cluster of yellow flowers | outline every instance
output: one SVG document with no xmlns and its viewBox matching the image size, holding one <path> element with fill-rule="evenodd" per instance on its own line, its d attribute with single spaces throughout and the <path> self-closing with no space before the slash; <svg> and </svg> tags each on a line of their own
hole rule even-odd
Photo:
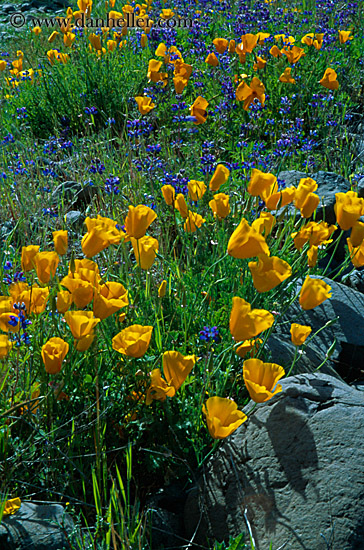
<svg viewBox="0 0 364 550">
<path fill-rule="evenodd" d="M 128 25 L 123 25 L 120 31 L 112 32 L 112 39 L 107 39 L 113 27 L 118 27 L 112 22 L 123 21 L 130 14 L 137 14 L 139 27 L 143 29 L 141 37 L 141 45 L 144 49 L 148 43 L 147 35 L 150 31 L 153 23 L 148 14 L 152 0 L 133 6 L 125 4 L 120 12 L 110 11 L 107 18 L 110 26 L 102 27 L 102 36 L 91 33 L 89 37 L 89 50 L 94 51 L 99 56 L 123 46 L 127 43 L 121 39 L 128 33 Z M 216 38 L 212 40 L 217 52 L 221 54 L 227 50 L 229 54 L 238 56 L 240 63 L 245 63 L 247 54 L 251 54 L 258 44 L 262 45 L 271 34 L 259 31 L 257 34 L 243 34 L 238 45 L 234 39 Z M 182 55 L 176 46 L 167 47 L 162 42 L 156 50 L 155 55 L 163 58 L 164 63 L 174 64 L 174 75 L 173 80 L 176 94 L 182 94 L 192 73 L 192 66 L 184 62 Z M 67 9 L 66 17 L 59 25 L 65 47 L 71 48 L 77 36 L 73 30 L 75 26 L 85 25 L 85 20 L 91 16 L 93 0 L 78 0 L 78 10 Z M 253 77 L 249 85 L 245 80 L 248 75 L 242 74 L 242 80 L 236 90 L 236 99 L 243 102 L 243 108 L 247 111 L 256 97 L 263 106 L 265 101 L 265 87 L 258 77 Z M 283 47 L 273 45 L 269 51 L 271 56 L 277 58 L 285 56 L 290 64 L 294 65 L 306 55 L 304 49 L 296 46 L 294 37 L 279 34 L 274 36 L 275 40 L 282 43 Z M 23 53 L 18 51 L 18 59 L 13 60 L 11 72 L 16 78 L 5 78 L 9 86 L 16 87 L 24 76 L 33 81 L 35 72 L 32 68 L 23 71 Z M 169 75 L 161 70 L 162 62 L 152 58 L 149 63 L 147 76 L 150 82 L 162 82 L 166 87 Z M 208 101 L 200 95 L 191 107 L 191 115 L 195 117 L 195 124 L 206 122 Z M 335 70 L 328 67 L 319 82 L 323 86 L 331 90 L 337 90 L 339 86 Z M 320 50 L 323 44 L 324 33 L 308 33 L 301 40 L 301 44 Z M 52 66 L 56 62 L 64 64 L 69 61 L 69 55 L 56 49 L 47 50 L 47 58 Z M 149 113 L 155 106 L 151 98 L 138 95 L 135 99 L 142 115 Z M 291 67 L 287 67 L 278 79 L 281 83 L 295 84 Z M 267 60 L 256 54 L 253 67 L 255 71 L 267 68 Z M 340 44 L 354 39 L 350 31 L 338 30 Z M 204 62 L 216 68 L 220 63 L 215 53 L 211 51 Z M 160 18 L 168 19 L 174 16 L 173 10 L 163 9 Z M 52 44 L 61 33 L 54 30 L 47 40 Z M 0 59 L 0 71 L 4 71 L 7 67 L 6 61 Z M 105 8 L 114 8 L 115 0 L 108 0 Z M 37 36 L 43 31 L 37 26 L 31 30 Z"/>
<path fill-rule="evenodd" d="M 155 52 L 155 56 L 162 57 L 165 64 L 169 63 L 174 66 L 174 76 L 173 80 L 176 94 L 181 94 L 188 83 L 188 81 L 192 73 L 192 66 L 184 62 L 181 52 L 174 46 L 167 48 L 164 43 L 160 43 Z M 161 81 L 164 87 L 167 85 L 168 79 L 168 74 L 165 72 L 161 72 L 162 62 L 153 58 L 149 62 L 147 76 L 150 82 L 156 83 Z M 142 115 L 146 114 L 152 110 L 155 106 L 150 97 L 144 96 L 135 97 L 139 110 Z M 147 38 L 142 35 L 142 46 L 145 47 Z"/>
<path fill-rule="evenodd" d="M 215 38 L 213 43 L 218 53 L 223 54 L 226 50 L 231 54 L 237 54 L 241 63 L 245 63 L 247 53 L 252 53 L 257 44 L 262 44 L 271 34 L 260 32 L 256 34 L 246 34 L 241 37 L 241 41 L 238 45 L 234 40 L 228 40 L 224 38 Z M 156 50 L 155 55 L 164 57 L 164 62 L 175 65 L 174 75 L 174 82 L 176 94 L 181 94 L 186 86 L 192 73 L 192 66 L 185 63 L 179 50 L 173 45 L 168 50 L 162 42 Z M 243 106 L 244 110 L 248 110 L 254 99 L 258 99 L 261 104 L 265 104 L 265 86 L 257 77 L 253 77 L 249 85 L 245 80 L 248 75 L 242 74 L 242 80 L 236 90 L 236 100 L 244 102 Z M 304 49 L 294 45 L 295 37 L 279 34 L 274 37 L 277 42 L 282 40 L 283 48 L 279 49 L 277 45 L 272 46 L 269 52 L 275 58 L 285 55 L 291 65 L 295 65 L 300 59 L 306 55 Z M 161 81 L 166 87 L 168 79 L 168 73 L 160 71 L 163 62 L 151 58 L 148 68 L 148 80 L 155 83 Z M 200 124 L 206 121 L 208 102 L 205 98 L 198 96 L 191 108 L 191 115 L 196 118 L 195 124 Z M 328 67 L 319 82 L 324 87 L 331 90 L 339 89 L 336 70 Z M 318 50 L 322 48 L 324 33 L 308 33 L 301 39 L 302 43 L 308 46 L 313 46 Z M 142 115 L 149 113 L 155 106 L 151 98 L 144 96 L 135 97 L 139 110 Z M 292 84 L 296 82 L 291 73 L 293 68 L 287 67 L 279 78 L 280 82 Z M 217 67 L 220 63 L 215 53 L 211 52 L 204 61 L 212 67 Z M 254 70 L 266 68 L 267 60 L 257 55 L 254 65 Z M 339 31 L 339 42 L 343 43 L 354 38 L 349 31 Z M 142 35 L 142 47 L 146 46 L 146 36 Z"/>
<path fill-rule="evenodd" d="M 252 309 L 250 304 L 239 297 L 234 297 L 230 320 L 230 331 L 236 342 L 242 342 L 236 350 L 237 355 L 244 357 L 249 352 L 252 357 L 243 363 L 244 382 L 252 399 L 257 402 L 264 402 L 282 389 L 276 382 L 285 374 L 283 368 L 277 364 L 265 363 L 254 357 L 263 341 L 256 337 L 274 325 L 274 315 L 266 310 Z M 276 257 L 271 257 L 268 246 L 263 235 L 268 236 L 277 220 L 268 212 L 263 211 L 258 219 L 253 222 L 252 226 L 243 218 L 231 237 L 228 246 L 229 255 L 242 259 L 258 256 L 258 262 L 249 262 L 254 285 L 258 292 L 265 292 L 274 288 L 291 275 L 291 269 L 288 263 Z M 293 202 L 303 217 L 310 217 L 318 205 L 320 199 L 313 193 L 317 188 L 317 184 L 310 178 L 302 179 L 297 188 L 292 187 L 281 192 L 281 196 L 276 196 L 276 181 L 273 175 L 254 170 L 247 190 L 253 196 L 258 196 L 272 207 Z M 342 230 L 352 229 L 348 242 L 350 252 L 355 251 L 351 258 L 354 265 L 364 265 L 363 251 L 364 225 L 358 218 L 364 213 L 364 199 L 358 197 L 356 193 L 350 191 L 346 193 L 337 193 L 335 209 L 338 224 Z M 230 434 L 247 419 L 245 414 L 238 410 L 235 402 L 218 397 L 211 397 L 203 408 L 210 434 L 216 438 L 223 438 Z M 310 221 L 299 231 L 291 235 L 297 250 L 309 242 L 308 261 L 309 268 L 316 263 L 318 247 L 332 242 L 330 238 L 337 227 L 323 221 L 319 222 Z M 307 276 L 301 288 L 299 302 L 303 310 L 313 309 L 331 296 L 331 288 L 324 280 Z M 292 342 L 297 346 L 302 346 L 312 331 L 311 327 L 292 323 L 291 328 Z"/>
<path fill-rule="evenodd" d="M 41 70 L 34 71 L 32 68 L 24 69 L 23 66 L 24 54 L 22 50 L 17 50 L 17 57 L 11 64 L 12 67 L 9 72 L 13 76 L 10 78 L 6 77 L 5 80 L 8 86 L 16 88 L 22 80 L 29 80 L 34 83 L 34 78 L 36 74 L 41 75 Z M 7 62 L 4 60 L 0 60 L 0 72 L 5 71 L 7 67 Z"/>
<path fill-rule="evenodd" d="M 113 244 L 131 243 L 137 264 L 141 269 L 149 270 L 154 263 L 159 247 L 158 240 L 145 234 L 158 215 L 146 205 L 130 206 L 125 221 L 125 230 L 119 228 L 116 221 L 100 216 L 85 219 L 87 230 L 81 241 L 84 259 L 71 259 L 67 275 L 57 282 L 56 309 L 62 314 L 74 338 L 74 347 L 80 352 L 86 351 L 93 344 L 97 324 L 129 305 L 128 291 L 120 282 L 102 280 L 98 266 L 91 258 Z M 261 199 L 267 207 L 250 225 L 244 217 L 230 236 L 227 249 L 229 255 L 238 259 L 258 258 L 248 263 L 254 286 L 260 294 L 274 289 L 292 275 L 292 268 L 284 259 L 271 255 L 267 239 L 278 221 L 270 211 L 292 204 L 304 218 L 310 218 L 320 202 L 315 181 L 311 178 L 302 178 L 298 185 L 279 191 L 276 176 L 254 169 L 247 187 L 248 195 Z M 282 389 L 276 382 L 284 375 L 283 367 L 273 363 L 264 363 L 255 356 L 263 344 L 262 333 L 272 329 L 275 319 L 273 313 L 263 309 L 255 309 L 241 297 L 234 296 L 230 318 L 230 332 L 236 343 L 236 353 L 244 359 L 248 352 L 251 356 L 243 363 L 243 377 L 250 396 L 255 402 L 265 402 Z M 24 303 L 26 315 L 39 315 L 45 310 L 50 294 L 49 284 L 56 274 L 61 256 L 68 252 L 68 232 L 60 230 L 53 233 L 54 251 L 40 251 L 40 247 L 32 245 L 23 247 L 21 257 L 22 271 L 27 272 L 34 270 L 40 285 L 20 281 L 9 286 L 9 296 L 0 296 L 0 328 L 4 333 L 20 331 L 20 313 L 13 305 Z M 148 406 L 153 400 L 163 401 L 168 397 L 173 397 L 182 385 L 198 360 L 195 355 L 183 356 L 179 351 L 171 350 L 163 353 L 163 377 L 160 369 L 155 367 L 150 374 L 150 383 L 142 398 Z M 364 265 L 364 224 L 359 219 L 364 213 L 364 199 L 350 191 L 346 193 L 337 193 L 335 209 L 337 224 L 343 231 L 351 229 L 351 234 L 347 241 L 354 266 Z M 226 437 L 247 418 L 232 400 L 214 396 L 208 399 L 203 409 L 211 435 L 217 438 Z M 298 251 L 308 244 L 308 267 L 316 265 L 318 249 L 330 243 L 337 226 L 309 220 L 302 228 L 291 235 L 294 246 Z M 125 328 L 112 338 L 112 348 L 120 354 L 134 358 L 143 358 L 149 347 L 154 326 L 134 324 Z M 160 188 L 166 204 L 180 213 L 186 232 L 196 232 L 206 220 L 199 214 L 190 210 L 184 196 L 176 193 L 170 184 Z M 331 296 L 331 288 L 324 280 L 307 275 L 298 296 L 302 310 L 312 310 Z M 69 344 L 61 338 L 52 337 L 42 346 L 41 354 L 45 369 L 50 375 L 59 373 L 69 350 Z M 215 217 L 222 219 L 230 214 L 229 196 L 218 192 L 209 203 Z M 212 176 L 208 186 L 212 192 L 219 191 L 229 178 L 229 170 L 220 163 Z M 311 332 L 311 327 L 292 323 L 291 328 L 292 342 L 297 346 L 302 346 Z M 203 181 L 189 180 L 188 185 L 189 200 L 196 202 L 206 194 L 207 186 Z M 6 333 L 0 336 L 0 357 L 6 357 L 13 346 Z M 165 295 L 167 282 L 163 281 L 158 292 L 159 298 Z M 127 315 L 121 313 L 119 318 L 122 322 Z M 92 311 L 85 310 L 92 302 Z"/>
<path fill-rule="evenodd" d="M 251 358 L 243 362 L 243 376 L 246 387 L 252 400 L 258 403 L 265 402 L 282 390 L 282 386 L 276 383 L 285 375 L 284 369 L 279 365 L 272 363 L 265 363 L 259 359 Z M 207 426 L 212 437 L 216 439 L 221 439 L 230 435 L 242 424 L 249 418 L 243 412 L 237 409 L 237 404 L 231 399 L 214 396 L 209 398 L 203 406 L 203 412 L 206 418 Z"/>
<path fill-rule="evenodd" d="M 199 214 L 190 210 L 182 193 L 176 195 L 173 186 L 169 185 L 164 185 L 161 190 L 164 198 L 167 205 L 177 209 L 180 214 L 185 221 L 183 229 L 187 232 L 195 232 L 206 220 Z M 230 213 L 229 198 L 225 193 L 219 193 L 214 195 L 213 199 L 208 203 L 216 217 L 223 219 Z M 229 179 L 230 171 L 224 165 L 218 164 L 211 178 L 209 185 L 211 191 L 218 191 L 221 186 Z M 207 188 L 203 181 L 191 180 L 188 183 L 188 191 L 189 197 L 192 201 L 196 202 L 204 196 Z"/>
</svg>

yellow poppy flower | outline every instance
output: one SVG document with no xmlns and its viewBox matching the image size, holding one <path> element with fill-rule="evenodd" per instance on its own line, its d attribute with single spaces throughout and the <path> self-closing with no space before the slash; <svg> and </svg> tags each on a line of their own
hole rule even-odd
<svg viewBox="0 0 364 550">
<path fill-rule="evenodd" d="M 358 268 L 363 266 L 364 264 L 364 242 L 359 246 L 358 247 L 354 247 L 352 243 L 350 238 L 347 238 L 347 242 L 351 261 L 354 267 Z M 1 325 L 0 323 L 0 328 L 2 328 Z M 1 320 L 1 316 L 0 314 L 0 318 Z"/>
<path fill-rule="evenodd" d="M 348 41 L 349 40 L 353 40 L 354 37 L 351 35 L 351 31 L 348 31 L 338 30 L 340 44 L 342 44 Z"/>
<path fill-rule="evenodd" d="M 286 55 L 287 59 L 290 64 L 296 64 L 300 59 L 306 55 L 306 54 L 303 48 L 300 48 L 296 46 L 289 46 L 285 47 L 281 50 L 282 54 Z"/>
<path fill-rule="evenodd" d="M 301 346 L 306 340 L 312 331 L 312 328 L 309 326 L 301 325 L 297 323 L 292 323 L 291 326 L 290 330 L 292 343 L 297 346 Z"/>
<path fill-rule="evenodd" d="M 55 249 L 58 255 L 65 255 L 67 251 L 68 245 L 68 231 L 66 230 L 59 230 L 59 231 L 52 232 Z"/>
<path fill-rule="evenodd" d="M 213 199 L 208 203 L 215 216 L 221 219 L 225 218 L 230 214 L 229 196 L 223 193 L 219 193 L 214 195 Z"/>
<path fill-rule="evenodd" d="M 3 516 L 10 515 L 16 513 L 18 509 L 19 510 L 21 506 L 21 502 L 20 498 L 13 498 L 15 499 L 10 499 L 5 502 L 5 504 L 3 512 Z"/>
<path fill-rule="evenodd" d="M 265 363 L 258 359 L 252 358 L 245 361 L 243 365 L 243 378 L 251 399 L 257 403 L 266 402 L 282 390 L 282 386 L 276 383 L 286 374 L 282 366 L 274 363 Z"/>
<path fill-rule="evenodd" d="M 278 257 L 274 256 L 268 256 L 264 254 L 260 254 L 258 257 L 258 262 L 249 262 L 248 266 L 251 272 L 254 286 L 258 292 L 268 292 L 277 286 L 282 282 L 291 276 L 292 272 L 290 265 L 286 262 Z"/>
<path fill-rule="evenodd" d="M 269 311 L 258 309 L 252 309 L 250 304 L 240 297 L 233 297 L 233 305 L 230 317 L 230 324 L 229 322 L 230 331 L 236 342 L 241 342 L 252 339 L 272 326 L 275 320 L 273 315 Z"/>
<path fill-rule="evenodd" d="M 291 75 L 292 68 L 290 67 L 289 67 L 284 70 L 284 72 L 280 75 L 279 80 L 280 82 L 294 84 L 297 82 L 295 80 Z"/>
<path fill-rule="evenodd" d="M 202 216 L 195 212 L 189 211 L 186 220 L 184 224 L 184 230 L 187 232 L 192 232 L 190 233 L 196 232 L 197 228 L 201 228 L 202 224 L 206 221 Z"/>
<path fill-rule="evenodd" d="M 125 235 L 116 228 L 117 222 L 105 217 L 102 217 L 98 215 L 97 218 L 86 218 L 85 222 L 88 231 L 83 237 L 81 243 L 83 253 L 88 257 L 91 257 L 97 254 L 112 244 L 118 244 Z"/>
<path fill-rule="evenodd" d="M 271 232 L 276 223 L 276 219 L 274 216 L 267 212 L 262 211 L 257 219 L 252 222 L 251 227 L 258 232 L 264 236 L 268 236 Z"/>
<path fill-rule="evenodd" d="M 239 259 L 244 259 L 253 257 L 263 253 L 269 256 L 269 249 L 264 237 L 260 233 L 250 226 L 245 218 L 242 218 L 240 223 L 231 236 L 228 245 L 228 254 Z"/>
<path fill-rule="evenodd" d="M 166 204 L 170 206 L 174 204 L 175 198 L 175 190 L 173 186 L 171 185 L 165 185 L 161 188 L 163 196 L 166 203 Z"/>
<path fill-rule="evenodd" d="M 277 178 L 272 174 L 263 172 L 257 169 L 253 169 L 252 172 L 250 181 L 247 190 L 250 195 L 255 196 L 260 196 L 261 200 L 266 200 L 269 196 L 276 192 L 278 188 Z"/>
<path fill-rule="evenodd" d="M 21 258 L 21 266 L 23 271 L 26 272 L 30 271 L 35 268 L 35 262 L 34 260 L 37 253 L 39 252 L 40 246 L 30 245 L 26 247 L 22 247 Z"/>
<path fill-rule="evenodd" d="M 138 358 L 142 357 L 146 352 L 149 346 L 153 329 L 154 328 L 151 326 L 133 325 L 124 329 L 115 336 L 112 340 L 112 346 L 114 350 L 120 353 L 131 357 Z"/>
<path fill-rule="evenodd" d="M 364 212 L 364 202 L 363 198 L 359 198 L 357 193 L 352 191 L 348 191 L 347 193 L 336 193 L 336 202 L 334 209 L 338 224 L 340 228 L 346 231 L 352 228 L 356 222 Z"/>
<path fill-rule="evenodd" d="M 190 108 L 191 116 L 195 117 L 196 120 L 194 122 L 195 125 L 201 124 L 205 122 L 207 118 L 207 112 L 206 110 L 209 104 L 206 99 L 202 98 L 204 97 L 199 96 Z"/>
<path fill-rule="evenodd" d="M 128 235 L 136 239 L 139 239 L 145 235 L 146 231 L 153 221 L 157 218 L 157 214 L 150 207 L 143 205 L 139 205 L 135 207 L 130 204 L 128 214 L 125 220 L 125 228 Z"/>
<path fill-rule="evenodd" d="M 216 396 L 213 396 L 208 399 L 202 407 L 203 413 L 205 415 L 208 429 L 211 436 L 215 439 L 224 439 L 230 435 L 242 424 L 247 420 L 247 416 L 241 411 L 237 409 L 237 405 L 233 400 Z"/>
<path fill-rule="evenodd" d="M 96 326 L 100 321 L 100 319 L 95 318 L 93 312 L 80 310 L 82 311 L 67 311 L 64 316 L 65 319 L 71 331 L 74 338 L 80 339 L 90 334 Z"/>
<path fill-rule="evenodd" d="M 205 64 L 206 63 L 213 67 L 217 67 L 220 63 L 218 59 L 215 54 L 213 52 L 209 54 L 208 55 L 205 60 Z"/>
<path fill-rule="evenodd" d="M 10 341 L 7 335 L 0 334 L 0 359 L 6 357 L 12 348 L 14 344 L 15 343 Z"/>
<path fill-rule="evenodd" d="M 120 283 L 113 281 L 109 281 L 101 286 L 98 293 L 94 299 L 93 306 L 94 316 L 102 320 L 110 316 L 117 311 L 129 304 L 128 293 L 124 286 Z"/>
<path fill-rule="evenodd" d="M 48 283 L 51 277 L 55 277 L 54 276 L 59 263 L 59 257 L 56 252 L 48 251 L 38 252 L 34 258 L 35 266 L 38 278 L 41 283 Z"/>
<path fill-rule="evenodd" d="M 247 110 L 256 97 L 258 99 L 262 106 L 264 106 L 265 98 L 265 88 L 263 84 L 257 77 L 253 77 L 250 86 L 244 81 L 241 82 L 236 90 L 236 99 L 239 101 L 244 101 L 243 110 Z"/>
<path fill-rule="evenodd" d="M 188 216 L 188 207 L 185 199 L 183 194 L 179 193 L 176 198 L 175 204 L 175 208 L 179 211 L 180 214 L 185 220 Z"/>
<path fill-rule="evenodd" d="M 70 292 L 66 291 L 59 291 L 57 294 L 56 306 L 58 312 L 64 314 L 71 306 L 73 302 L 72 294 Z"/>
<path fill-rule="evenodd" d="M 134 98 L 138 106 L 139 112 L 143 115 L 147 114 L 148 113 L 153 109 L 155 108 L 155 104 L 153 103 L 151 98 L 142 96 L 138 96 Z"/>
<path fill-rule="evenodd" d="M 166 294 L 167 282 L 166 280 L 163 280 L 161 284 L 158 289 L 158 296 L 159 298 L 163 298 L 165 295 Z"/>
<path fill-rule="evenodd" d="M 322 78 L 319 82 L 322 86 L 330 90 L 337 90 L 339 87 L 339 83 L 337 80 L 337 75 L 336 71 L 330 68 L 327 68 Z"/>
<path fill-rule="evenodd" d="M 228 48 L 229 42 L 227 39 L 221 38 L 215 38 L 213 41 L 213 43 L 218 53 L 223 54 L 226 50 Z"/>
<path fill-rule="evenodd" d="M 323 303 L 326 299 L 331 298 L 331 287 L 324 281 L 320 279 L 307 276 L 301 288 L 299 301 L 300 305 L 303 310 L 310 310 L 314 308 Z"/>
<path fill-rule="evenodd" d="M 57 337 L 53 337 L 48 340 L 41 348 L 41 354 L 42 358 L 45 368 L 46 372 L 50 374 L 55 374 L 61 371 L 63 361 L 65 357 L 69 350 L 69 344 L 62 339 Z"/>
<path fill-rule="evenodd" d="M 258 41 L 258 36 L 254 34 L 248 33 L 241 36 L 242 51 L 245 53 L 252 53 L 252 52 L 256 45 Z"/>
<path fill-rule="evenodd" d="M 222 185 L 226 183 L 228 179 L 230 174 L 230 170 L 222 164 L 218 164 L 213 175 L 212 176 L 209 184 L 210 190 L 214 191 L 218 191 L 221 186 Z"/>
<path fill-rule="evenodd" d="M 188 190 L 189 194 L 189 198 L 193 201 L 197 201 L 202 198 L 206 191 L 206 186 L 204 182 L 202 181 L 190 180 L 187 185 Z"/>
<path fill-rule="evenodd" d="M 259 339 L 248 340 L 244 342 L 236 348 L 235 352 L 239 357 L 243 358 L 249 353 L 250 353 L 252 357 L 258 350 L 263 341 L 262 339 L 258 338 Z"/>
<path fill-rule="evenodd" d="M 150 236 L 145 236 L 138 239 L 132 238 L 130 239 L 132 244 L 135 257 L 138 265 L 144 270 L 149 270 L 152 266 L 155 260 L 156 256 L 158 252 L 159 246 L 158 240 Z"/>
<path fill-rule="evenodd" d="M 311 268 L 316 266 L 318 257 L 318 247 L 316 246 L 311 246 L 307 252 L 308 266 L 309 267 Z"/>
<path fill-rule="evenodd" d="M 352 244 L 353 247 L 357 247 L 361 245 L 363 241 L 364 237 L 364 223 L 359 221 L 357 221 L 353 224 L 350 236 L 350 240 Z"/>
</svg>

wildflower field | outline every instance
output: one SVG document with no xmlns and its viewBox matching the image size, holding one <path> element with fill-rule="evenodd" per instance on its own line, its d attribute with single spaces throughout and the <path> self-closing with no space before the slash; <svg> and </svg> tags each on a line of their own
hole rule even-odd
<svg viewBox="0 0 364 550">
<path fill-rule="evenodd" d="M 355 135 L 364 111 L 364 69 L 363 2 L 336 2 L 332 0 L 272 1 L 176 0 L 172 4 L 159 0 L 124 4 L 122 0 L 74 0 L 50 25 L 29 19 L 25 26 L 0 43 L 0 497 L 0 516 L 15 513 L 22 500 L 62 503 L 81 530 L 69 544 L 72 549 L 153 549 L 149 498 L 173 483 L 188 492 L 205 464 L 225 439 L 250 418 L 256 403 L 265 403 L 282 389 L 278 381 L 300 371 L 300 359 L 316 334 L 294 317 L 289 323 L 296 354 L 289 365 L 271 354 L 267 343 L 289 306 L 297 300 L 302 311 L 310 311 L 332 296 L 327 277 L 339 281 L 342 273 L 364 265 L 364 199 L 357 194 L 357 183 L 364 175 L 364 156 L 357 153 Z M 326 220 L 324 200 L 313 174 L 321 170 L 336 173 L 350 182 L 351 191 L 336 194 L 335 223 Z M 206 541 L 205 549 L 252 548 L 248 530 L 238 542 Z M 346 259 L 333 269 L 331 258 L 345 232 Z M 292 169 L 303 173 L 297 185 L 287 185 L 279 174 Z M 192 548 L 193 541 L 181 540 L 181 548 Z"/>
</svg>

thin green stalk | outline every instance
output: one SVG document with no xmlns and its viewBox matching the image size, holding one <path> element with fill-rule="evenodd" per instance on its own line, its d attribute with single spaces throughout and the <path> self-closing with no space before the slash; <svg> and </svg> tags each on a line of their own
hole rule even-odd
<svg viewBox="0 0 364 550">
<path fill-rule="evenodd" d="M 322 272 L 322 277 L 324 277 L 328 270 L 330 266 L 335 255 L 336 251 L 338 247 L 342 236 L 344 232 L 344 231 L 342 228 L 335 244 L 335 246 L 333 250 L 329 261 L 323 273 Z"/>
</svg>

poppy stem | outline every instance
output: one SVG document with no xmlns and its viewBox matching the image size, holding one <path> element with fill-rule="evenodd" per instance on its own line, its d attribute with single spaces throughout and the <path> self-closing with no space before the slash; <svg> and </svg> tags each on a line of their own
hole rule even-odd
<svg viewBox="0 0 364 550">
<path fill-rule="evenodd" d="M 251 409 L 246 413 L 244 413 L 248 416 L 250 416 L 250 414 L 254 411 L 257 406 L 257 403 L 255 403 Z"/>
<path fill-rule="evenodd" d="M 206 460 L 212 455 L 218 446 L 221 442 L 223 440 L 217 439 L 219 440 L 215 440 L 210 451 L 207 454 L 202 460 L 199 464 L 199 468 L 203 465 Z"/>
<path fill-rule="evenodd" d="M 340 233 L 336 241 L 336 243 L 332 253 L 329 261 L 327 265 L 322 274 L 322 277 L 324 277 L 328 270 L 331 264 L 337 249 L 342 236 L 343 236 L 344 231 L 345 230 L 341 229 Z"/>
<path fill-rule="evenodd" d="M 286 376 L 287 377 L 289 377 L 297 361 L 298 353 L 298 346 L 295 346 L 295 354 L 290 368 Z"/>
</svg>

